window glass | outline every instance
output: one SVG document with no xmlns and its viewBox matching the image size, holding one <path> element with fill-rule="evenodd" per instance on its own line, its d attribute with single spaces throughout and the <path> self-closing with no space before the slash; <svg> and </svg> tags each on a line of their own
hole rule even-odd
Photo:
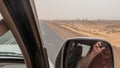
<svg viewBox="0 0 120 68">
<path fill-rule="evenodd" d="M 12 52 L 12 51 L 16 53 L 22 54 L 20 49 L 16 41 L 11 32 L 12 31 L 8 31 L 8 32 L 4 34 L 4 35 L 0 37 L 0 52 L 4 52 L 4 51 L 8 52 Z"/>
<path fill-rule="evenodd" d="M 20 49 L 17 43 L 10 30 L 1 36 L 0 37 L 0 64 L 1 66 L 0 67 L 5 68 L 20 68 L 23 67 L 21 68 L 26 68 L 25 62 L 24 62 L 24 58 Z M 0 15 L 0 20 L 4 19 L 3 18 L 1 14 Z M 23 60 L 23 61 L 19 61 L 22 60 Z M 6 60 L 7 58 L 7 62 Z M 11 60 L 12 59 L 14 60 Z"/>
<path fill-rule="evenodd" d="M 120 3 L 119 5 L 120 1 L 118 0 L 35 0 L 35 3 L 37 10 L 38 15 L 40 22 L 41 29 L 43 40 L 46 46 L 48 53 L 48 55 L 53 64 L 55 63 L 55 59 L 59 50 L 60 49 L 62 44 L 66 39 L 74 37 L 92 37 L 101 38 L 106 40 L 110 42 L 112 45 L 113 50 L 115 58 L 115 66 L 119 68 L 120 63 L 119 65 L 118 63 L 120 60 L 118 56 L 120 56 L 119 51 L 120 53 L 120 41 L 119 43 L 120 37 L 120 7 L 119 9 Z"/>
</svg>

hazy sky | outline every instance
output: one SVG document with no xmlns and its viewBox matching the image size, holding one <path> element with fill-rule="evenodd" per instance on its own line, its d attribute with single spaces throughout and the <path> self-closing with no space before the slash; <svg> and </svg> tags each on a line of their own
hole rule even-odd
<svg viewBox="0 0 120 68">
<path fill-rule="evenodd" d="M 35 0 L 36 5 L 37 7 L 38 15 L 40 19 L 80 19 L 84 18 L 93 19 L 114 19 L 118 20 L 116 19 L 120 20 L 120 0 Z"/>
</svg>

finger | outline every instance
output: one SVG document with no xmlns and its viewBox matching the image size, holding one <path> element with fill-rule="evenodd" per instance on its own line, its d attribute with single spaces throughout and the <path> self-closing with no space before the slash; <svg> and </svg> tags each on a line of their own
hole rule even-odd
<svg viewBox="0 0 120 68">
<path fill-rule="evenodd" d="M 99 45 L 97 44 L 95 44 L 95 47 L 99 48 Z"/>
<path fill-rule="evenodd" d="M 96 49 L 100 52 L 101 52 L 107 48 L 103 47 L 101 48 Z"/>
<path fill-rule="evenodd" d="M 102 47 L 101 50 L 105 50 L 106 48 L 107 47 Z"/>
<path fill-rule="evenodd" d="M 102 46 L 102 42 L 98 42 L 99 47 L 101 48 Z"/>
</svg>

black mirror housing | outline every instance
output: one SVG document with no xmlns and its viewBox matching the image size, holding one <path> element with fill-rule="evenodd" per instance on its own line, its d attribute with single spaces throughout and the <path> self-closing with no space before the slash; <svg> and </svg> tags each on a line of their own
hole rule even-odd
<svg viewBox="0 0 120 68">
<path fill-rule="evenodd" d="M 56 64 L 55 68 L 93 68 L 97 67 L 98 68 L 98 67 L 102 68 L 99 66 L 106 66 L 108 68 L 114 68 L 114 64 L 113 53 L 111 45 L 108 41 L 101 39 L 97 38 L 85 37 L 76 37 L 78 38 L 73 38 L 66 40 L 61 49 L 58 55 L 56 60 Z M 96 53 L 97 52 L 99 53 Z"/>
</svg>

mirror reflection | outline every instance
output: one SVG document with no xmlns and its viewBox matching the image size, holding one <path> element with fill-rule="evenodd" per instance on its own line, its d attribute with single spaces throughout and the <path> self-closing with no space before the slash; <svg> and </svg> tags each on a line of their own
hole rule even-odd
<svg viewBox="0 0 120 68">
<path fill-rule="evenodd" d="M 65 68 L 113 68 L 113 63 L 112 59 L 113 61 L 112 56 L 112 52 L 110 48 L 110 44 L 106 43 L 108 42 L 93 40 L 80 40 L 76 41 L 70 41 L 65 45 L 68 45 L 66 53 L 65 62 Z"/>
</svg>

